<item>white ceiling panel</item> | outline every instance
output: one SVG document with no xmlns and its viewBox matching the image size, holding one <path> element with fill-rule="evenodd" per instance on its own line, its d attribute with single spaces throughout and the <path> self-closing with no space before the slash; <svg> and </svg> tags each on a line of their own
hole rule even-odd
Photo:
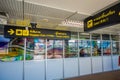
<svg viewBox="0 0 120 80">
<path fill-rule="evenodd" d="M 70 15 L 74 13 L 72 12 L 67 12 L 69 11 L 61 10 L 57 9 L 44 6 L 40 5 L 36 5 L 31 3 L 26 3 L 25 1 L 25 13 L 27 13 L 35 15 L 39 15 L 49 17 L 57 18 L 64 19 Z"/>
<path fill-rule="evenodd" d="M 26 2 L 30 2 L 36 4 L 38 4 L 46 6 L 55 8 L 69 11 L 76 12 L 76 11 L 82 14 L 90 15 L 103 8 L 106 7 L 106 6 L 111 4 L 119 0 L 25 0 Z"/>
<path fill-rule="evenodd" d="M 9 18 L 18 18 L 22 19 L 23 17 L 23 7 L 22 2 L 14 0 L 0 0 L 0 4 L 1 2 L 0 7 L 0 11 L 3 12 L 7 13 L 9 16 Z"/>
</svg>

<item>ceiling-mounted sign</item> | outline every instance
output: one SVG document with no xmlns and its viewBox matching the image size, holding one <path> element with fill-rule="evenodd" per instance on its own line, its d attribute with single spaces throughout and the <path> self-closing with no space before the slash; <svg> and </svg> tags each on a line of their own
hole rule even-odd
<svg viewBox="0 0 120 80">
<path fill-rule="evenodd" d="M 95 29 L 102 28 L 106 26 L 108 26 L 120 23 L 120 3 L 119 3 L 115 5 L 97 14 L 93 16 L 91 16 L 85 19 L 84 22 L 84 31 L 90 31 Z"/>
<path fill-rule="evenodd" d="M 36 28 L 29 28 L 14 26 L 10 26 L 6 25 L 5 27 L 4 25 L 4 37 L 10 37 L 8 38 L 13 37 L 38 37 L 42 38 L 55 39 L 70 39 L 71 33 L 69 31 L 65 31 L 53 30 L 44 29 Z"/>
<path fill-rule="evenodd" d="M 30 20 L 28 19 L 23 20 L 17 19 L 9 19 L 8 22 L 8 24 L 18 26 L 24 26 L 31 27 L 30 22 Z"/>
</svg>

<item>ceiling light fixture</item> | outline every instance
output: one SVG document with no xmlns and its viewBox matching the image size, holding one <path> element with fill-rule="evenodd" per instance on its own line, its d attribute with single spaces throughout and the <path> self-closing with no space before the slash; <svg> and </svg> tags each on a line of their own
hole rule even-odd
<svg viewBox="0 0 120 80">
<path fill-rule="evenodd" d="M 83 21 L 78 21 L 68 20 L 64 20 L 66 21 L 62 21 L 61 24 L 58 25 L 62 26 L 66 26 L 77 27 L 83 26 Z"/>
</svg>

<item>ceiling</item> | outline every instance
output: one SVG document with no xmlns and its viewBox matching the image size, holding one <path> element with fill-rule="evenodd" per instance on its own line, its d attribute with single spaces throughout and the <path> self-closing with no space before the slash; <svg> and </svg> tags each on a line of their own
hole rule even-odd
<svg viewBox="0 0 120 80">
<path fill-rule="evenodd" d="M 64 30 L 78 32 L 84 32 L 83 25 L 83 20 L 89 16 L 93 15 L 115 4 L 119 3 L 119 0 L 0 0 L 0 12 L 4 12 L 8 14 L 7 16 L 8 22 L 13 19 L 30 20 L 30 22 L 35 22 L 40 25 L 37 25 L 38 28 L 54 29 L 59 30 Z M 120 24 L 112 26 L 97 30 L 90 32 L 93 33 L 103 33 L 112 34 L 116 34 L 120 33 Z M 64 22 L 66 24 L 61 24 Z M 77 22 L 77 26 L 76 24 Z"/>
</svg>

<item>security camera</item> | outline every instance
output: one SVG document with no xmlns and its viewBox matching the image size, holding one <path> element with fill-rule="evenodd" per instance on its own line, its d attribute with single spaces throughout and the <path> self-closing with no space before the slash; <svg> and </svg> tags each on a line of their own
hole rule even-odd
<svg viewBox="0 0 120 80">
<path fill-rule="evenodd" d="M 30 23 L 30 24 L 32 28 L 36 28 L 37 23 Z"/>
</svg>

